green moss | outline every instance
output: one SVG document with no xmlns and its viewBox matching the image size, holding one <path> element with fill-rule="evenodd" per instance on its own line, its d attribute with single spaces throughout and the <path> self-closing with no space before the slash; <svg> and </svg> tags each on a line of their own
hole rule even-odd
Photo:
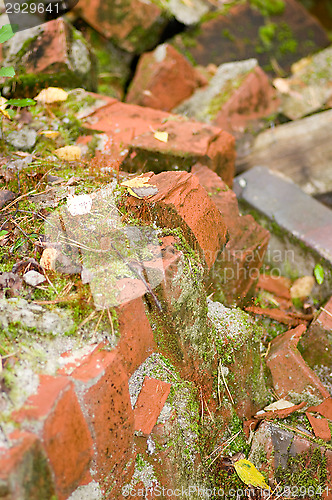
<svg viewBox="0 0 332 500">
<path fill-rule="evenodd" d="M 291 491 L 297 491 L 297 495 L 301 497 L 307 495 L 314 500 L 320 500 L 326 487 L 327 479 L 327 460 L 325 455 L 318 446 L 316 448 L 304 453 L 289 458 L 286 468 L 278 467 L 276 471 L 276 477 L 279 484 L 282 489 L 287 488 Z"/>
<path fill-rule="evenodd" d="M 285 7 L 285 3 L 284 0 L 250 0 L 250 2 L 251 6 L 257 8 L 263 16 L 276 15 L 281 15 L 284 11 Z"/>
</svg>

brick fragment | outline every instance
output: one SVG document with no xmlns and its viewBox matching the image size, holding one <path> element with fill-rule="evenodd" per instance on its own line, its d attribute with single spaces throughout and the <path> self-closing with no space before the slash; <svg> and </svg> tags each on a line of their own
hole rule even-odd
<svg viewBox="0 0 332 500">
<path fill-rule="evenodd" d="M 158 380 L 146 376 L 142 388 L 137 400 L 134 411 L 135 427 L 135 431 L 140 431 L 144 434 L 149 435 L 157 421 L 159 415 L 166 401 L 171 389 L 171 384 Z"/>
<path fill-rule="evenodd" d="M 59 498 L 64 498 L 79 485 L 89 466 L 92 458 L 93 452 L 92 448 L 93 444 L 89 430 L 76 396 L 73 383 L 66 377 L 55 377 L 41 374 L 37 393 L 30 396 L 23 407 L 12 416 L 24 426 L 36 428 L 44 447 L 54 473 L 57 493 Z"/>
<path fill-rule="evenodd" d="M 205 85 L 207 81 L 190 63 L 187 59 L 178 52 L 172 45 L 166 44 L 161 44 L 152 52 L 146 53 L 141 56 L 135 74 L 128 91 L 126 102 L 139 105 L 166 111 L 170 111 L 181 102 L 192 94 L 195 88 Z"/>
<path fill-rule="evenodd" d="M 299 393 L 305 391 L 316 396 L 322 400 L 329 397 L 329 393 L 317 376 L 309 367 L 305 362 L 296 347 L 300 337 L 306 329 L 305 325 L 300 325 L 275 338 L 271 343 L 271 349 L 266 359 L 266 363 L 271 372 L 274 388 L 278 396 L 283 397 L 287 397 L 290 392 Z"/>
<path fill-rule="evenodd" d="M 251 215 L 240 216 L 235 193 L 231 191 L 222 179 L 204 165 L 197 164 L 192 167 L 192 173 L 198 178 L 200 183 L 210 196 L 212 201 L 218 209 L 226 225 L 228 233 L 228 241 L 225 247 L 219 254 L 210 273 L 207 286 L 212 284 L 216 294 L 215 298 L 219 298 L 227 304 L 241 304 L 253 288 L 258 278 L 269 239 L 269 232 L 254 221 Z"/>
<path fill-rule="evenodd" d="M 51 469 L 41 443 L 37 436 L 31 433 L 23 431 L 16 431 L 10 435 L 12 446 L 8 449 L 0 448 L 0 497 L 6 500 L 30 499 L 41 498 L 44 500 L 52 500 L 56 492 Z"/>
</svg>

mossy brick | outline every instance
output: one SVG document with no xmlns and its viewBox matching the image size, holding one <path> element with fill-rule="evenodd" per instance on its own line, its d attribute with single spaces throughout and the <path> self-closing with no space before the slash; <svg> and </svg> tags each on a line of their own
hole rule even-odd
<svg viewBox="0 0 332 500">
<path fill-rule="evenodd" d="M 119 327 L 120 339 L 115 349 L 121 354 L 125 369 L 130 377 L 142 362 L 156 350 L 156 346 L 153 335 L 153 332 L 146 314 L 143 298 L 140 297 L 120 305 L 117 309 L 117 316 Z M 143 295 L 147 292 L 145 288 Z"/>
<path fill-rule="evenodd" d="M 121 0 L 115 4 L 111 4 L 96 0 L 91 1 L 85 0 L 80 0 L 75 10 L 84 20 L 98 32 L 110 40 L 117 46 L 129 52 L 140 53 L 150 49 L 157 44 L 162 31 L 167 22 L 167 18 L 165 14 L 156 2 L 146 2 L 139 0 Z"/>
<path fill-rule="evenodd" d="M 47 459 L 47 456 L 40 441 L 36 435 L 29 432 L 16 430 L 10 436 L 10 448 L 0 448 L 0 497 L 9 500 L 27 499 L 42 500 L 54 500 L 56 491 L 53 479 L 53 474 Z"/>
<path fill-rule="evenodd" d="M 217 254 L 224 246 L 226 242 L 226 227 L 222 217 L 204 189 L 200 185 L 197 178 L 193 175 L 186 172 L 165 172 L 155 175 L 147 174 L 150 184 L 157 187 L 158 193 L 146 200 L 142 200 L 132 197 L 126 199 L 126 207 L 129 212 L 135 213 L 138 217 L 151 223 L 157 223 L 160 227 L 177 228 L 181 229 L 186 240 L 193 249 L 203 256 L 208 268 L 212 266 Z"/>
<path fill-rule="evenodd" d="M 13 413 L 13 419 L 21 423 L 22 428 L 32 429 L 40 438 L 54 474 L 57 495 L 59 499 L 65 499 L 80 483 L 88 470 L 93 454 L 93 441 L 75 392 L 73 383 L 66 377 L 58 376 L 41 375 L 37 393 L 30 396 L 23 407 L 19 410 Z"/>
<path fill-rule="evenodd" d="M 332 365 L 332 298 L 330 298 L 318 315 L 310 325 L 302 336 L 299 343 L 299 349 L 303 357 L 310 367 L 313 368 L 324 365 L 330 373 Z"/>
<path fill-rule="evenodd" d="M 166 169 L 177 170 L 189 170 L 191 166 L 199 160 L 203 160 L 210 168 L 218 173 L 228 185 L 232 186 L 235 160 L 235 141 L 233 137 L 219 128 L 210 125 L 189 121 L 183 117 L 146 107 L 142 114 L 142 106 L 118 102 L 114 98 L 114 102 L 98 110 L 86 118 L 85 126 L 105 133 L 109 140 L 105 142 L 104 153 L 109 155 L 112 160 L 119 160 L 128 171 L 141 171 L 152 170 L 157 173 Z M 155 131 L 163 131 L 168 133 L 168 140 L 165 144 L 154 137 Z M 79 142 L 86 143 L 88 138 L 80 138 Z"/>
<path fill-rule="evenodd" d="M 81 364 L 72 372 L 71 377 L 75 382 L 77 392 L 93 438 L 95 453 L 91 470 L 92 478 L 99 482 L 105 492 L 114 480 L 120 480 L 126 465 L 133 457 L 133 447 L 134 417 L 129 395 L 128 382 L 128 375 L 124 367 L 122 356 L 116 351 L 106 351 L 105 346 L 101 346 L 83 359 Z"/>
<path fill-rule="evenodd" d="M 214 341 L 217 351 L 218 368 L 219 374 L 216 378 L 214 388 L 221 408 L 219 413 L 225 416 L 228 421 L 232 418 L 232 413 L 228 411 L 231 404 L 238 416 L 248 418 L 261 408 L 267 402 L 267 391 L 264 379 L 264 368 L 261 357 L 260 346 L 260 340 L 262 332 L 251 316 L 237 308 L 228 308 L 220 303 L 208 300 L 208 316 L 213 326 Z"/>
<path fill-rule="evenodd" d="M 288 396 L 292 392 L 297 394 L 310 395 L 322 400 L 330 396 L 328 391 L 314 372 L 309 367 L 305 362 L 297 348 L 298 341 L 306 329 L 305 325 L 301 324 L 295 328 L 277 336 L 271 343 L 271 347 L 266 359 L 267 366 L 271 372 L 274 389 L 277 395 L 282 398 Z"/>
<path fill-rule="evenodd" d="M 266 261 L 272 269 L 290 277 L 313 274 L 315 266 L 319 263 L 324 269 L 324 279 L 322 284 L 315 284 L 312 296 L 321 301 L 330 297 L 332 278 L 332 211 L 305 193 L 289 179 L 264 167 L 257 166 L 238 176 L 234 181 L 234 190 L 238 198 L 240 207 L 243 212 L 252 214 L 259 223 L 270 230 L 271 235 L 266 256 Z"/>
<path fill-rule="evenodd" d="M 289 71 L 291 64 L 304 57 L 331 44 L 327 33 L 316 18 L 312 16 L 297 0 L 284 0 L 284 8 L 278 13 L 268 10 L 272 2 L 260 2 L 258 7 L 253 6 L 254 2 L 249 2 L 233 5 L 226 14 L 218 12 L 200 24 L 198 29 L 177 36 L 174 41 L 175 46 L 181 50 L 197 64 L 205 66 L 212 62 L 217 66 L 230 61 L 240 61 L 254 57 L 258 59 L 260 66 L 266 71 L 274 73 L 276 66 L 275 61 L 284 71 Z"/>
<path fill-rule="evenodd" d="M 207 80 L 193 67 L 189 61 L 172 46 L 166 43 L 158 46 L 154 51 L 142 55 L 138 63 L 134 77 L 130 85 L 126 98 L 126 102 L 136 104 L 166 111 L 170 111 L 176 106 L 191 95 L 196 88 L 206 84 Z"/>
<path fill-rule="evenodd" d="M 213 172 L 204 165 L 197 164 L 192 167 L 191 172 L 198 177 L 200 183 L 208 193 L 212 201 L 218 209 L 226 225 L 228 234 L 228 240 L 225 248 L 220 251 L 206 281 L 206 285 L 209 290 L 215 292 L 214 297 L 228 305 L 235 304 L 242 304 L 250 294 L 257 281 L 269 240 L 269 232 L 257 223 L 251 215 L 240 216 L 235 193 Z"/>
<path fill-rule="evenodd" d="M 34 97 L 39 89 L 51 84 L 68 88 L 82 87 L 92 91 L 97 89 L 96 70 L 96 62 L 90 48 L 82 35 L 76 30 L 63 18 L 58 18 L 37 27 L 17 33 L 14 39 L 9 40 L 3 47 L 3 65 L 14 65 L 16 76 L 12 79 L 7 79 L 1 84 L 9 88 L 15 89 L 15 94 Z"/>
</svg>

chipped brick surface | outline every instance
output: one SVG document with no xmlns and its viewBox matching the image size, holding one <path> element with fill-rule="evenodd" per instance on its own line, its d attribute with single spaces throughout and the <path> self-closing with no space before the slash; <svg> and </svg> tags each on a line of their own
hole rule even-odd
<svg viewBox="0 0 332 500">
<path fill-rule="evenodd" d="M 152 378 L 146 377 L 134 409 L 134 417 L 135 421 L 134 425 L 136 431 L 140 431 L 144 434 L 149 435 L 157 421 L 159 415 L 165 403 L 170 392 L 171 384 L 158 380 Z"/>
<path fill-rule="evenodd" d="M 53 500 L 55 493 L 55 489 L 51 470 L 47 461 L 47 457 L 37 436 L 31 433 L 22 431 L 15 431 L 11 436 L 12 445 L 9 450 L 0 448 L 0 496 L 6 500 L 31 499 Z"/>
<path fill-rule="evenodd" d="M 312 367 L 323 365 L 330 369 L 332 365 L 332 297 L 329 300 L 317 317 L 310 325 L 300 340 L 300 346 L 302 355 L 311 368 Z"/>
<path fill-rule="evenodd" d="M 149 183 L 158 188 L 158 193 L 147 200 L 139 200 L 133 197 L 128 198 L 127 208 L 136 212 L 142 220 L 156 217 L 160 226 L 172 228 L 181 227 L 185 237 L 194 249 L 200 251 L 204 256 L 207 266 L 211 267 L 219 251 L 226 242 L 226 227 L 220 214 L 205 191 L 200 185 L 196 177 L 186 172 L 164 172 L 157 175 L 149 174 Z M 146 210 L 146 203 L 150 206 L 150 210 Z"/>
<path fill-rule="evenodd" d="M 93 441 L 76 396 L 72 382 L 67 377 L 55 377 L 42 375 L 37 393 L 29 397 L 22 409 L 13 415 L 16 420 L 28 426 L 35 423 L 39 429 L 38 434 L 41 439 L 54 473 L 57 493 L 60 499 L 65 498 L 72 490 L 78 486 L 87 470 L 92 458 L 93 453 L 92 449 Z"/>
<path fill-rule="evenodd" d="M 130 377 L 138 367 L 156 348 L 152 330 L 145 312 L 145 307 L 142 298 L 138 298 L 122 305 L 117 309 L 120 335 L 121 335 L 119 342 L 116 349 L 121 353 L 126 371 Z M 145 288 L 144 293 L 147 293 Z"/>
<path fill-rule="evenodd" d="M 100 482 L 107 488 L 113 480 L 120 477 L 126 464 L 132 457 L 133 429 L 134 419 L 128 389 L 128 376 L 124 368 L 121 355 L 116 351 L 107 351 L 103 349 L 97 349 L 89 356 L 83 360 L 82 365 L 76 368 L 71 376 L 78 384 L 77 389 L 80 396 L 82 407 L 87 419 L 88 424 L 91 430 L 95 448 L 94 464 L 95 468 L 93 478 Z"/>
<path fill-rule="evenodd" d="M 300 337 L 305 330 L 305 325 L 300 325 L 295 328 L 275 338 L 271 343 L 271 349 L 266 359 L 266 363 L 271 372 L 274 388 L 279 397 L 286 397 L 291 392 L 300 393 L 305 391 L 316 396 L 322 400 L 329 397 L 329 393 L 315 373 L 308 366 L 297 349 L 297 345 Z"/>
<path fill-rule="evenodd" d="M 109 152 L 113 159 L 125 160 L 124 165 L 129 171 L 144 170 L 152 170 L 158 173 L 164 170 L 184 169 L 188 169 L 199 160 L 203 160 L 210 168 L 218 173 L 228 185 L 232 185 L 235 159 L 235 140 L 231 135 L 216 127 L 186 120 L 180 116 L 170 114 L 162 111 L 119 102 L 115 100 L 86 118 L 85 126 L 105 132 L 108 138 L 105 145 L 105 153 Z M 167 143 L 157 140 L 154 135 L 157 130 L 169 133 Z M 88 138 L 81 138 L 80 142 L 85 143 Z"/>
<path fill-rule="evenodd" d="M 143 54 L 140 59 L 126 98 L 126 102 L 136 104 L 166 111 L 170 111 L 181 102 L 192 94 L 194 89 L 207 83 L 207 82 L 185 57 L 180 54 L 174 47 L 168 44 L 162 44 L 152 52 Z"/>
<path fill-rule="evenodd" d="M 254 221 L 251 215 L 240 216 L 235 193 L 228 188 L 221 178 L 204 165 L 197 164 L 192 167 L 192 172 L 199 180 L 220 212 L 228 230 L 228 241 L 225 248 L 219 254 L 209 276 L 209 284 L 213 283 L 214 289 L 217 293 L 221 293 L 223 301 L 229 304 L 242 302 L 249 293 L 257 280 L 269 240 L 269 232 Z"/>
</svg>

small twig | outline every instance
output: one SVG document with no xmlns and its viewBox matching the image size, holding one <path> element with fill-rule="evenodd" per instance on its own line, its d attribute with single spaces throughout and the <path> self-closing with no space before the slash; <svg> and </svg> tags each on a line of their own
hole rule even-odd
<svg viewBox="0 0 332 500">
<path fill-rule="evenodd" d="M 267 356 L 269 353 L 271 346 L 271 342 L 269 342 L 268 345 L 267 350 L 263 353 L 261 355 L 262 358 L 268 357 Z"/>
<path fill-rule="evenodd" d="M 10 208 L 10 207 L 14 205 L 23 198 L 28 196 L 36 191 L 35 189 L 27 193 L 22 195 L 17 198 L 0 210 L 0 212 L 4 211 Z"/>
<path fill-rule="evenodd" d="M 112 334 L 112 338 L 115 339 L 115 336 L 113 324 L 112 316 L 110 312 L 109 308 L 107 308 L 107 311 L 109 322 L 111 326 Z"/>
<path fill-rule="evenodd" d="M 79 299 L 82 296 L 79 294 L 75 294 L 65 297 L 63 297 L 52 300 L 38 301 L 34 301 L 35 304 L 44 305 L 52 305 L 57 303 L 68 302 Z"/>
<path fill-rule="evenodd" d="M 331 317 L 332 317 L 332 315 L 328 310 L 323 307 L 320 307 L 320 309 Z"/>
<path fill-rule="evenodd" d="M 203 394 L 202 393 L 202 397 L 205 405 L 210 417 L 211 421 L 214 422 L 214 420 L 213 415 L 212 415 L 205 399 Z"/>
<path fill-rule="evenodd" d="M 93 310 L 78 326 L 77 328 L 79 329 L 81 328 L 87 323 L 95 316 L 96 312 L 97 311 Z"/>
<path fill-rule="evenodd" d="M 208 468 L 219 458 L 221 454 L 237 437 L 240 434 L 241 430 L 240 430 L 228 440 L 224 443 L 226 444 L 220 446 L 210 454 L 207 458 L 209 458 L 215 453 L 219 452 L 218 456 L 217 454 L 216 456 L 208 466 Z"/>
<path fill-rule="evenodd" d="M 218 370 L 218 372 L 220 368 L 220 371 L 223 381 L 226 391 L 233 405 L 235 404 L 232 396 L 230 392 L 224 376 L 223 371 L 221 367 L 221 362 L 219 362 Z"/>
<path fill-rule="evenodd" d="M 100 323 L 104 314 L 105 310 L 102 310 L 102 311 L 99 317 L 95 328 L 93 333 L 92 338 L 94 338 L 97 331 Z"/>
</svg>

